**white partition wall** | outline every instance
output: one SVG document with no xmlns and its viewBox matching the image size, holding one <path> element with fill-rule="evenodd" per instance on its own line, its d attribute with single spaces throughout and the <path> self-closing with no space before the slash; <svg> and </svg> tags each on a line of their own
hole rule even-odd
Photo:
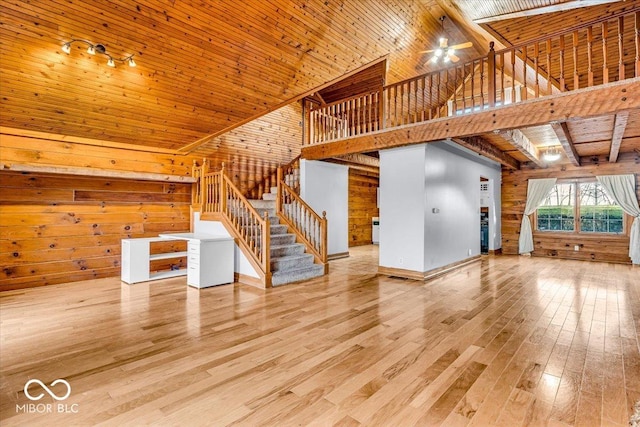
<svg viewBox="0 0 640 427">
<path fill-rule="evenodd" d="M 427 272 L 480 255 L 480 176 L 487 178 L 491 184 L 489 241 L 490 251 L 500 248 L 500 190 L 501 174 L 500 165 L 451 143 L 440 142 L 380 151 L 380 266 L 384 267 L 421 273 Z"/>
<path fill-rule="evenodd" d="M 348 254 L 348 166 L 318 161 L 300 160 L 300 194 L 303 200 L 320 215 L 326 210 L 328 222 L 328 256 L 344 255 Z"/>
<path fill-rule="evenodd" d="M 380 258 L 380 266 L 424 272 L 425 191 L 425 151 L 424 144 L 381 151 L 380 156 L 380 204 L 379 208 L 380 228 L 379 254 Z"/>
</svg>

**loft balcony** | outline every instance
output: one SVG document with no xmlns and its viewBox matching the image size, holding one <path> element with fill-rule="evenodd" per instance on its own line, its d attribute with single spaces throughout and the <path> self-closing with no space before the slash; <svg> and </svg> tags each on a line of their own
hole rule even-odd
<svg viewBox="0 0 640 427">
<path fill-rule="evenodd" d="M 630 111 L 635 117 L 640 105 L 640 12 L 638 8 L 600 19 L 566 31 L 497 51 L 492 44 L 487 55 L 470 61 L 455 64 L 443 69 L 384 86 L 378 89 L 327 104 L 307 99 L 305 105 L 303 158 L 319 159 L 445 139 L 453 140 L 499 162 L 507 168 L 518 169 L 525 161 L 544 168 L 541 153 L 550 142 L 528 136 L 526 129 L 547 128 L 571 164 L 579 165 L 581 155 L 576 150 L 566 123 L 606 116 L 611 117 L 620 129 L 612 134 L 609 159 L 615 161 L 624 129 Z"/>
</svg>

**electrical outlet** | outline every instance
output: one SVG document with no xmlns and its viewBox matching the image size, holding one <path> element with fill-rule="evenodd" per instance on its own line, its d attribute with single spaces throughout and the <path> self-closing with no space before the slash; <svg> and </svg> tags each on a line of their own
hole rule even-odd
<svg viewBox="0 0 640 427">
<path fill-rule="evenodd" d="M 402 265 L 403 265 L 403 257 L 399 257 L 399 264 Z"/>
<path fill-rule="evenodd" d="M 574 251 L 578 251 L 580 250 L 580 246 L 578 245 L 574 245 Z"/>
</svg>

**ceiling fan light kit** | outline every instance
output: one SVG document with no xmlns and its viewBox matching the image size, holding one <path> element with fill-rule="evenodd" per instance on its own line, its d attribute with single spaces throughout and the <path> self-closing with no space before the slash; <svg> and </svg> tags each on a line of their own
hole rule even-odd
<svg viewBox="0 0 640 427">
<path fill-rule="evenodd" d="M 438 63 L 441 59 L 443 63 L 453 62 L 458 62 L 460 58 L 455 55 L 456 49 L 462 49 L 467 48 L 472 46 L 472 42 L 467 42 L 455 45 L 449 46 L 448 43 L 448 38 L 444 37 L 439 37 L 439 46 L 434 49 L 422 51 L 422 53 L 429 53 L 433 52 L 433 56 L 429 59 L 433 64 Z M 447 17 L 443 16 L 438 19 L 441 23 L 442 29 L 442 34 L 444 34 L 444 22 Z"/>
</svg>

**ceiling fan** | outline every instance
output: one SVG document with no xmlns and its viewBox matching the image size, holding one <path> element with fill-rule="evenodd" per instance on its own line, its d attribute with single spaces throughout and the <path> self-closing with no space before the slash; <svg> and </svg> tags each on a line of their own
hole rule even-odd
<svg viewBox="0 0 640 427">
<path fill-rule="evenodd" d="M 433 55 L 430 60 L 431 62 L 436 63 L 441 60 L 445 63 L 452 62 L 458 62 L 460 58 L 454 54 L 456 50 L 467 48 L 472 46 L 472 42 L 466 42 L 450 46 L 448 44 L 448 38 L 443 36 L 439 40 L 439 46 L 433 49 L 422 51 L 419 53 L 429 53 L 433 52 Z M 447 17 L 443 16 L 439 18 L 442 28 L 442 33 L 444 36 L 444 22 Z"/>
</svg>

